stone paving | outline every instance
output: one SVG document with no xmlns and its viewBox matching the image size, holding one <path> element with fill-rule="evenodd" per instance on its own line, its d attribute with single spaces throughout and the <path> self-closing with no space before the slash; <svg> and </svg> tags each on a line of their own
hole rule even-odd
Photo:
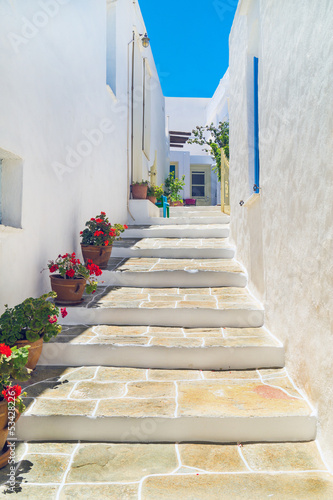
<svg viewBox="0 0 333 500">
<path fill-rule="evenodd" d="M 184 444 L 124 444 L 64 442 L 60 443 L 19 443 L 16 449 L 17 478 L 13 497 L 19 500 L 87 499 L 136 500 L 224 500 L 236 499 L 249 500 L 271 498 L 287 500 L 317 499 L 326 500 L 333 498 L 333 478 L 327 471 L 315 443 L 289 443 L 234 445 Z M 9 471 L 8 467 L 0 471 L 0 492 L 4 497 L 13 493 L 9 484 L 5 484 Z"/>
<path fill-rule="evenodd" d="M 224 259 L 176 259 L 154 258 L 127 258 L 123 259 L 119 258 L 110 258 L 108 266 L 108 270 L 111 271 L 124 272 L 128 271 L 133 272 L 146 272 L 169 271 L 206 271 L 217 272 L 240 273 L 245 273 L 244 268 L 234 260 Z"/>
<path fill-rule="evenodd" d="M 255 309 L 262 310 L 260 305 L 246 289 L 234 287 L 206 288 L 146 288 L 101 286 L 93 297 L 86 296 L 82 306 L 98 308 L 183 308 L 193 308 L 216 309 L 220 310 L 227 309 Z"/>
<path fill-rule="evenodd" d="M 141 239 L 135 238 L 129 238 L 113 243 L 113 247 L 120 247 L 142 249 L 156 249 L 167 248 L 171 249 L 176 248 L 205 248 L 203 249 L 213 248 L 217 249 L 224 248 L 231 248 L 231 245 L 228 243 L 226 238 L 189 238 L 145 238 Z"/>
<path fill-rule="evenodd" d="M 75 368 L 37 368 L 26 390 L 27 396 L 25 401 L 27 408 L 25 415 L 72 415 L 101 416 L 166 417 L 170 418 L 185 417 L 255 417 L 311 415 L 311 409 L 293 385 L 284 369 L 271 370 L 223 371 L 137 369 L 129 368 L 99 367 L 90 366 Z"/>
<path fill-rule="evenodd" d="M 280 346 L 280 344 L 268 331 L 263 328 L 186 328 L 168 327 L 99 325 L 93 326 L 83 325 L 76 326 L 65 326 L 59 336 L 50 342 L 78 344 L 109 344 L 123 346 L 135 345 L 148 346 L 187 347 L 221 347 Z"/>
</svg>

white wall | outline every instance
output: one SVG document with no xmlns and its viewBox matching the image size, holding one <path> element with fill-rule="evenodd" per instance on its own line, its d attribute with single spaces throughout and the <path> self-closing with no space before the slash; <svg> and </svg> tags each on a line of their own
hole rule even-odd
<svg viewBox="0 0 333 500">
<path fill-rule="evenodd" d="M 332 303 L 333 292 L 332 275 L 333 236 L 332 227 L 333 172 L 332 165 L 333 96 L 332 92 L 333 54 L 332 31 L 333 7 L 331 0 L 258 1 L 250 5 L 247 15 L 241 15 L 238 9 L 230 36 L 230 168 L 232 224 L 232 234 L 238 249 L 238 257 L 248 269 L 251 289 L 265 304 L 267 327 L 285 343 L 287 367 L 297 383 L 307 394 L 318 410 L 319 420 L 318 434 L 326 457 L 333 467 L 333 420 L 332 387 L 333 368 Z M 248 199 L 253 183 L 249 173 L 252 164 L 251 137 L 253 130 L 251 106 L 252 92 L 252 76 L 251 71 L 253 54 L 259 56 L 259 108 L 261 197 L 248 209 L 239 206 L 239 201 Z"/>
<path fill-rule="evenodd" d="M 107 59 L 107 4 L 105 0 L 55 0 L 51 2 L 40 0 L 14 0 L 0 3 L 0 158 L 20 158 L 22 169 L 22 206 L 21 229 L 0 226 L 0 311 L 5 303 L 13 305 L 30 295 L 37 295 L 49 289 L 48 272 L 40 273 L 49 260 L 66 251 L 79 251 L 79 233 L 87 219 L 102 210 L 107 212 L 112 222 L 126 222 L 127 215 L 128 176 L 127 172 L 128 82 L 127 62 L 128 44 L 132 37 L 133 26 L 143 31 L 144 27 L 139 8 L 130 0 L 116 2 L 117 13 L 116 81 L 115 95 L 107 89 L 107 60 L 110 65 L 108 79 L 114 66 L 114 55 Z M 159 163 L 167 165 L 167 152 L 165 136 L 164 102 L 150 49 L 146 49 L 157 85 L 151 96 L 156 110 L 152 114 L 151 162 L 143 165 L 143 176 L 154 159 L 154 152 L 158 151 Z M 16 191 L 12 181 L 1 188 Z M 142 146 L 136 154 L 142 154 Z"/>
</svg>

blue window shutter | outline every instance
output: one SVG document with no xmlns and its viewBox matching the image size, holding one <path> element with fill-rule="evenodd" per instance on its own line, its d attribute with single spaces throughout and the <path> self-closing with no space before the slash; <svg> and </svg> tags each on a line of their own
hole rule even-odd
<svg viewBox="0 0 333 500">
<path fill-rule="evenodd" d="M 254 71 L 254 184 L 255 182 L 253 189 L 255 193 L 259 193 L 260 171 L 259 148 L 259 109 L 258 86 L 258 58 L 254 56 L 254 67 L 253 65 Z"/>
</svg>

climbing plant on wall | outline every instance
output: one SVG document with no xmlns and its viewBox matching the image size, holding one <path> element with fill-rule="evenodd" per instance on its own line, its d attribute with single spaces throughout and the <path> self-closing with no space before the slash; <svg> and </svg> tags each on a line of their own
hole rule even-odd
<svg viewBox="0 0 333 500">
<path fill-rule="evenodd" d="M 221 181 L 221 149 L 223 149 L 227 158 L 229 159 L 229 122 L 219 122 L 218 127 L 215 127 L 212 122 L 210 126 L 198 126 L 192 130 L 192 136 L 186 141 L 190 144 L 197 144 L 209 147 L 202 150 L 209 152 L 215 159 L 215 164 L 212 168 L 214 172 L 216 172 L 219 181 Z"/>
</svg>

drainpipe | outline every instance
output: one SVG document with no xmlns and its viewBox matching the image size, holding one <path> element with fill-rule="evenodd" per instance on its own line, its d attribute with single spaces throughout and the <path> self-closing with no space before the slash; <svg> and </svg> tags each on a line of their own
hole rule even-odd
<svg viewBox="0 0 333 500">
<path fill-rule="evenodd" d="M 128 44 L 128 107 L 127 140 L 127 210 L 133 220 L 135 221 L 135 219 L 131 212 L 129 207 L 130 191 L 130 186 L 133 180 L 134 150 L 133 152 L 134 138 L 134 112 L 133 114 L 134 106 L 134 61 L 135 33 L 133 30 L 132 40 Z M 130 98 L 130 85 L 129 81 L 130 75 L 130 47 L 132 44 L 132 61 L 131 84 L 131 101 Z M 131 141 L 129 137 L 130 121 L 130 114 L 131 116 Z M 130 159 L 129 149 L 131 149 L 131 157 Z"/>
</svg>

